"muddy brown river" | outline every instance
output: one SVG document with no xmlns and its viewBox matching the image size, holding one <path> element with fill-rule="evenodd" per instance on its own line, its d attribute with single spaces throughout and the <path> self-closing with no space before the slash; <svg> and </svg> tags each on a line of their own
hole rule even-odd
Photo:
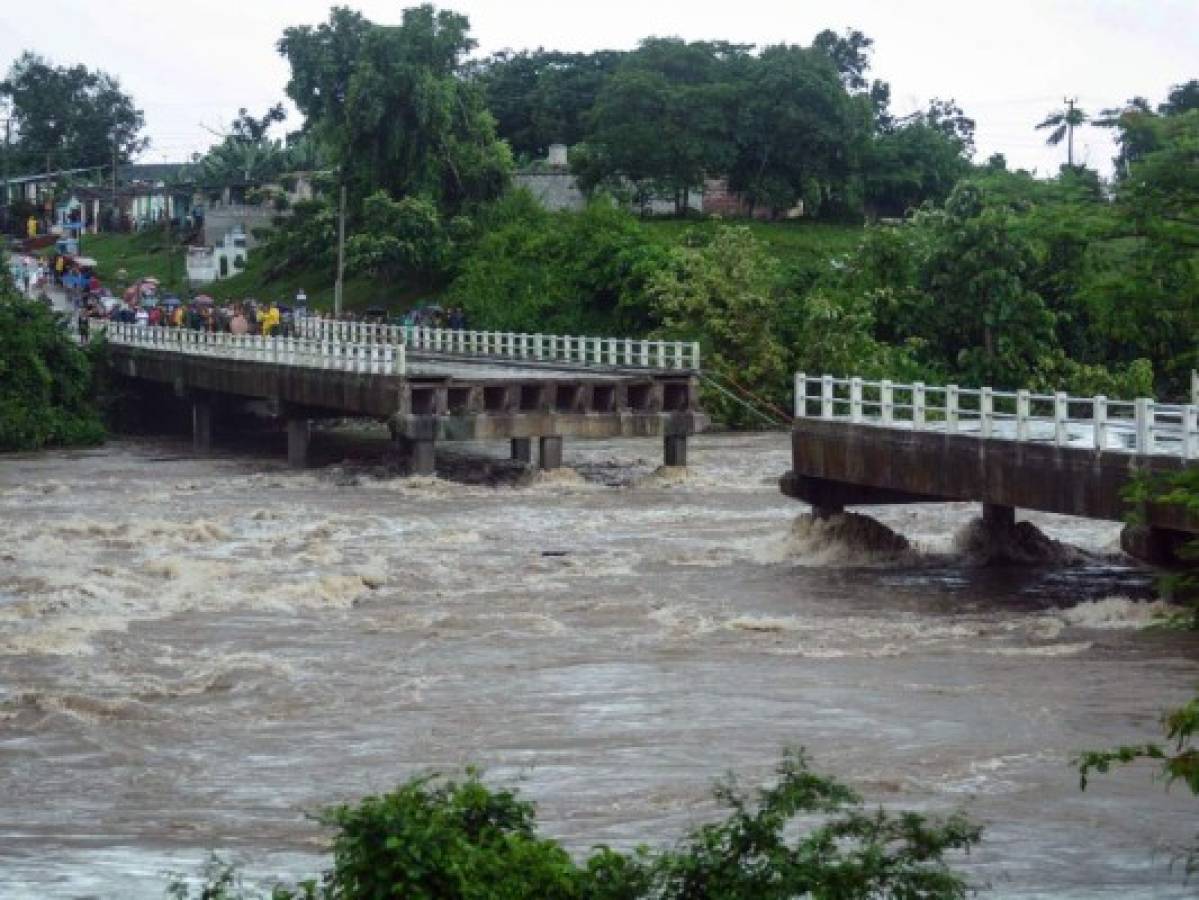
<svg viewBox="0 0 1199 900">
<path fill-rule="evenodd" d="M 1118 525 L 1031 514 L 1044 533 L 1069 545 L 1051 566 L 981 567 L 960 541 L 978 510 L 962 504 L 863 510 L 915 542 L 912 552 L 889 555 L 795 522 L 804 509 L 776 489 L 789 455 L 784 434 L 725 435 L 694 438 L 687 474 L 657 472 L 657 441 L 567 442 L 566 469 L 546 477 L 519 477 L 499 443 L 439 447 L 439 478 L 412 481 L 388 476 L 369 441 L 324 435 L 323 452 L 337 462 L 299 473 L 282 468 L 274 439 L 201 460 L 176 439 L 119 440 L 97 450 L 0 457 L 0 897 L 162 897 L 168 870 L 194 872 L 212 848 L 240 862 L 252 880 L 317 874 L 326 836 L 304 815 L 328 803 L 387 789 L 412 774 L 473 764 L 537 801 L 543 829 L 582 854 L 593 844 L 666 843 L 717 812 L 709 799 L 712 780 L 731 769 L 749 783 L 767 778 L 784 745 L 806 746 L 817 769 L 842 777 L 874 804 L 939 813 L 963 810 L 986 827 L 982 846 L 961 863 L 975 883 L 999 897 L 1191 897 L 1171 854 L 1195 834 L 1195 801 L 1181 786 L 1168 791 L 1144 767 L 1101 778 L 1082 794 L 1068 761 L 1078 750 L 1153 737 L 1162 708 L 1189 698 L 1199 678 L 1199 652 L 1189 636 L 1142 628 L 1154 615 L 1149 578 L 1117 554 Z"/>
</svg>

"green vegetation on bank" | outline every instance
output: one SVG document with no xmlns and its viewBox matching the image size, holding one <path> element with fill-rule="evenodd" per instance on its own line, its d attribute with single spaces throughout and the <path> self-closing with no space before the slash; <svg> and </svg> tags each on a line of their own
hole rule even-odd
<svg viewBox="0 0 1199 900">
<path fill-rule="evenodd" d="M 534 806 L 509 790 L 489 788 L 473 770 L 461 782 L 433 776 L 413 778 L 392 792 L 326 810 L 319 821 L 334 830 L 332 864 L 321 876 L 292 886 L 277 886 L 267 895 L 244 886 L 234 868 L 214 862 L 198 895 L 206 900 L 231 900 L 269 895 L 273 900 L 401 897 L 473 900 L 785 900 L 796 897 L 836 900 L 875 898 L 963 898 L 970 886 L 945 860 L 948 853 L 967 852 L 980 841 L 981 829 L 959 815 L 936 821 L 916 813 L 864 809 L 861 799 L 848 787 L 811 771 L 802 752 L 788 752 L 778 766 L 774 783 L 748 795 L 730 778 L 716 786 L 715 797 L 728 811 L 727 818 L 694 828 L 678 844 L 664 850 L 641 846 L 627 853 L 597 845 L 583 862 L 576 862 L 557 841 L 539 835 Z M 195 896 L 181 876 L 168 892 L 178 900 Z"/>
<path fill-rule="evenodd" d="M 96 443 L 103 439 L 104 429 L 92 395 L 92 362 L 88 354 L 78 348 L 66 334 L 64 321 L 39 301 L 31 301 L 19 296 L 11 284 L 6 257 L 0 250 L 0 451 L 33 450 L 48 446 L 64 446 Z"/>
</svg>

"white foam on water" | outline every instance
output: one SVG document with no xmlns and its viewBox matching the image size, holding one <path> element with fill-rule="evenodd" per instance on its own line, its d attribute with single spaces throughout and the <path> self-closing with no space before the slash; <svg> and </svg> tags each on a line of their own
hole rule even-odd
<svg viewBox="0 0 1199 900">
<path fill-rule="evenodd" d="M 1067 624 L 1075 627 L 1093 629 L 1134 629 L 1149 626 L 1179 611 L 1177 607 L 1164 601 L 1138 601 L 1122 596 L 1114 596 L 1092 601 L 1087 601 L 1057 613 L 1058 617 Z"/>
<path fill-rule="evenodd" d="M 1011 657 L 1057 657 L 1078 655 L 1087 651 L 1093 646 L 1093 642 L 1083 641 L 1051 644 L 1032 646 L 1014 646 L 984 647 L 974 648 L 974 652 L 989 655 Z"/>
</svg>

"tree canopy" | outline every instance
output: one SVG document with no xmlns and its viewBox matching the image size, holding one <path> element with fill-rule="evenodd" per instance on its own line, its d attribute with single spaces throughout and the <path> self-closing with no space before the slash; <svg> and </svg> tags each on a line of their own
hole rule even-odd
<svg viewBox="0 0 1199 900">
<path fill-rule="evenodd" d="M 149 139 L 142 135 L 144 115 L 113 75 L 81 65 L 56 66 L 35 52 L 24 52 L 12 65 L 0 86 L 0 101 L 8 107 L 14 128 L 8 151 L 10 170 L 28 172 L 111 166 L 115 152 L 117 163 L 127 162 L 149 145 Z"/>
<path fill-rule="evenodd" d="M 356 205 L 380 188 L 394 197 L 422 196 L 450 215 L 500 194 L 506 185 L 512 164 L 507 146 L 496 138 L 493 118 L 487 110 L 480 86 L 463 77 L 465 56 L 475 45 L 465 16 L 425 5 L 404 10 L 401 26 L 381 26 L 344 7 L 333 7 L 325 24 L 287 28 L 277 46 L 292 68 L 286 91 L 305 117 L 305 128 L 321 146 L 350 189 Z"/>
</svg>

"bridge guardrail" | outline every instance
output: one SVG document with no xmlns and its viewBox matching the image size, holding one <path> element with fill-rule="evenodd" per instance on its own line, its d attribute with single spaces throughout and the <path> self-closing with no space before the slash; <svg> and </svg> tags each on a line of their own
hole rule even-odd
<svg viewBox="0 0 1199 900">
<path fill-rule="evenodd" d="M 568 363 L 578 365 L 689 371 L 700 371 L 700 349 L 698 342 L 636 340 L 632 339 L 429 328 L 422 326 L 387 325 L 342 321 L 309 315 L 297 321 L 298 332 L 307 338 L 402 346 L 414 352 L 442 353 L 489 358 Z"/>
<path fill-rule="evenodd" d="M 301 367 L 373 374 L 402 375 L 406 373 L 406 353 L 403 345 L 373 344 L 301 337 L 281 337 L 202 332 L 186 329 L 119 323 L 94 323 L 89 333 L 91 340 L 103 333 L 110 343 L 188 355 L 230 358 Z"/>
<path fill-rule="evenodd" d="M 1049 394 L 1027 391 L 1002 391 L 987 387 L 973 389 L 950 385 L 909 384 L 801 373 L 795 374 L 795 417 L 847 422 L 885 428 L 958 433 L 977 437 L 1090 448 L 1100 452 L 1164 455 L 1190 460 L 1199 458 L 1199 404 L 1164 404 L 1147 397 L 1129 401 L 1113 400 L 1103 396 L 1077 397 L 1061 392 Z"/>
</svg>

